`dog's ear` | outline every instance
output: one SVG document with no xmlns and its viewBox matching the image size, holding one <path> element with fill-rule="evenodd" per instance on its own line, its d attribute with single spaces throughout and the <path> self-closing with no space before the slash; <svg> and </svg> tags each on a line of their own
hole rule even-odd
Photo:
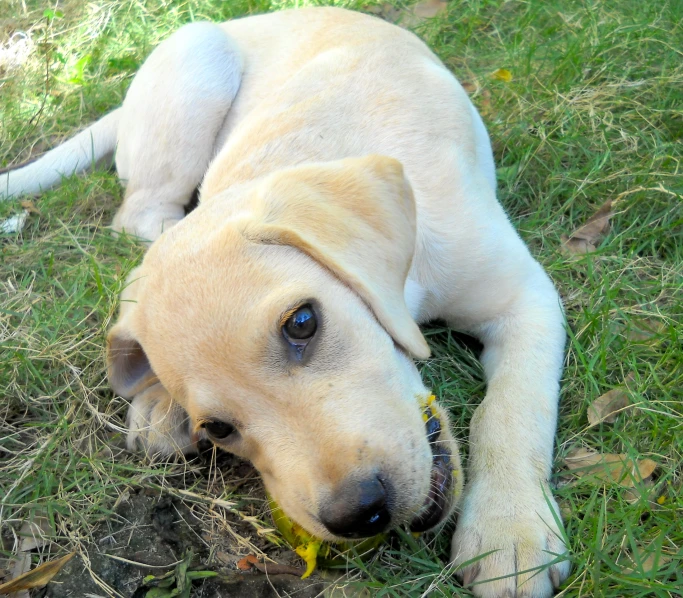
<svg viewBox="0 0 683 598">
<path fill-rule="evenodd" d="M 125 398 L 131 398 L 158 381 L 153 371 L 143 348 L 136 338 L 134 331 L 134 321 L 136 306 L 136 298 L 141 276 L 139 267 L 131 272 L 121 297 L 121 309 L 118 321 L 110 331 L 107 338 L 107 366 L 110 385 L 117 394 Z"/>
<path fill-rule="evenodd" d="M 366 303 L 396 343 L 417 358 L 427 358 L 431 351 L 405 304 L 404 287 L 414 252 L 416 236 L 416 218 L 414 198 L 400 163 L 394 159 L 382 156 L 368 156 L 327 163 L 302 166 L 279 172 L 270 177 L 256 200 L 253 219 L 248 222 L 242 233 L 249 239 L 262 243 L 295 246 L 322 264 L 353 289 Z"/>
</svg>

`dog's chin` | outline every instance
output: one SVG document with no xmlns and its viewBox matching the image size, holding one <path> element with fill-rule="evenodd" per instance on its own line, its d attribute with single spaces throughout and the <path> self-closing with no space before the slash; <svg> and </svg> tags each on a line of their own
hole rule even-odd
<svg viewBox="0 0 683 598">
<path fill-rule="evenodd" d="M 457 497 L 461 489 L 462 481 L 458 484 L 459 466 L 459 460 L 457 454 L 457 447 L 447 431 L 447 423 L 442 421 L 442 416 L 432 399 L 424 406 L 424 415 L 427 437 L 432 454 L 432 464 L 429 490 L 420 510 L 410 523 L 409 527 L 412 532 L 425 532 L 437 526 L 446 520 L 455 508 Z"/>
</svg>

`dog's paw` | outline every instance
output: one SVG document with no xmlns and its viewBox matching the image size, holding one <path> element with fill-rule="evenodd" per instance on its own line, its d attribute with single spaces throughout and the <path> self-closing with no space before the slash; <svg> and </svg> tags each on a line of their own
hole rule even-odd
<svg viewBox="0 0 683 598">
<path fill-rule="evenodd" d="M 464 585 L 477 596 L 484 598 L 544 598 L 552 596 L 556 589 L 569 574 L 570 568 L 561 528 L 557 504 L 548 491 L 544 494 L 542 488 L 509 488 L 507 492 L 496 489 L 481 481 L 466 490 L 456 531 L 453 538 L 451 558 Z"/>
<path fill-rule="evenodd" d="M 183 408 L 172 400 L 165 388 L 161 384 L 157 383 L 135 396 L 129 408 L 127 418 L 128 433 L 127 438 L 127 448 L 132 451 L 142 451 L 151 456 L 168 456 L 181 453 L 190 454 L 197 452 L 196 444 L 193 440 L 189 417 Z"/>
<path fill-rule="evenodd" d="M 150 244 L 154 241 L 165 231 L 176 225 L 184 217 L 183 206 L 174 204 L 155 201 L 153 206 L 148 206 L 144 199 L 138 198 L 135 193 L 123 202 L 124 203 L 114 217 L 111 228 L 115 236 L 122 233 L 136 237 L 140 241 L 146 244 Z"/>
</svg>

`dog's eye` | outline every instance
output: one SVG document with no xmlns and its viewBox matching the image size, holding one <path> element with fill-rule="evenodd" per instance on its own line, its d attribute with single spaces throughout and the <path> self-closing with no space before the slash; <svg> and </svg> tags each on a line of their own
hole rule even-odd
<svg viewBox="0 0 683 598">
<path fill-rule="evenodd" d="M 228 423 L 220 421 L 210 421 L 203 424 L 203 426 L 209 436 L 214 439 L 219 440 L 223 440 L 235 432 L 235 427 Z"/>
<path fill-rule="evenodd" d="M 317 322 L 315 314 L 313 310 L 310 306 L 306 305 L 299 308 L 288 318 L 283 327 L 283 333 L 288 340 L 295 341 L 300 341 L 307 340 L 313 337 L 317 329 Z"/>
</svg>

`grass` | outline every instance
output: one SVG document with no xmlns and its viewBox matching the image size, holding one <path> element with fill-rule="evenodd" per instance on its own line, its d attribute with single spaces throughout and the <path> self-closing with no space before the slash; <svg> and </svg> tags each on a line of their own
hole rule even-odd
<svg viewBox="0 0 683 598">
<path fill-rule="evenodd" d="M 683 338 L 683 5 L 673 0 L 647 3 L 633 0 L 451 1 L 446 11 L 416 30 L 471 91 L 492 136 L 499 177 L 499 196 L 518 229 L 557 284 L 564 299 L 570 332 L 557 441 L 556 486 L 571 543 L 573 569 L 562 596 L 683 596 Z M 147 464 L 116 449 L 127 405 L 106 387 L 102 343 L 113 318 L 122 281 L 143 252 L 128 240 L 113 240 L 106 228 L 122 195 L 113 173 L 99 172 L 73 179 L 38 199 L 22 233 L 0 237 L 0 525 L 6 557 L 13 551 L 13 532 L 30 513 L 47 516 L 58 543 L 35 557 L 86 546 L 93 530 L 110 516 L 117 498 L 130 487 L 189 489 L 201 505 L 216 497 L 236 502 L 243 516 L 263 514 L 262 503 L 211 481 L 196 464 Z M 38 0 L 5 0 L 0 10 L 0 104 L 0 166 L 12 165 L 38 152 L 120 103 L 134 72 L 153 46 L 184 22 L 201 19 L 218 20 L 295 5 L 294 0 L 183 0 L 61 1 L 48 12 Z M 448 556 L 449 533 L 418 540 L 404 534 L 345 581 L 372 596 L 468 595 L 444 569 Z M 461 437 L 485 388 L 474 352 L 457 337 L 436 327 L 428 331 L 435 356 L 421 367 L 425 379 L 450 406 Z M 577 446 L 656 461 L 655 476 L 633 488 L 567 476 L 562 459 Z M 615 202 L 611 228 L 591 255 L 572 257 L 562 252 L 562 240 L 608 200 Z M 611 425 L 587 426 L 587 405 L 608 390 L 626 385 L 634 406 Z M 0 203 L 0 220 L 21 210 L 15 201 Z M 496 80 L 490 74 L 501 67 L 511 71 L 512 82 Z M 341 2 L 359 10 L 375 2 Z M 656 567 L 647 560 L 647 552 L 659 555 Z"/>
</svg>

